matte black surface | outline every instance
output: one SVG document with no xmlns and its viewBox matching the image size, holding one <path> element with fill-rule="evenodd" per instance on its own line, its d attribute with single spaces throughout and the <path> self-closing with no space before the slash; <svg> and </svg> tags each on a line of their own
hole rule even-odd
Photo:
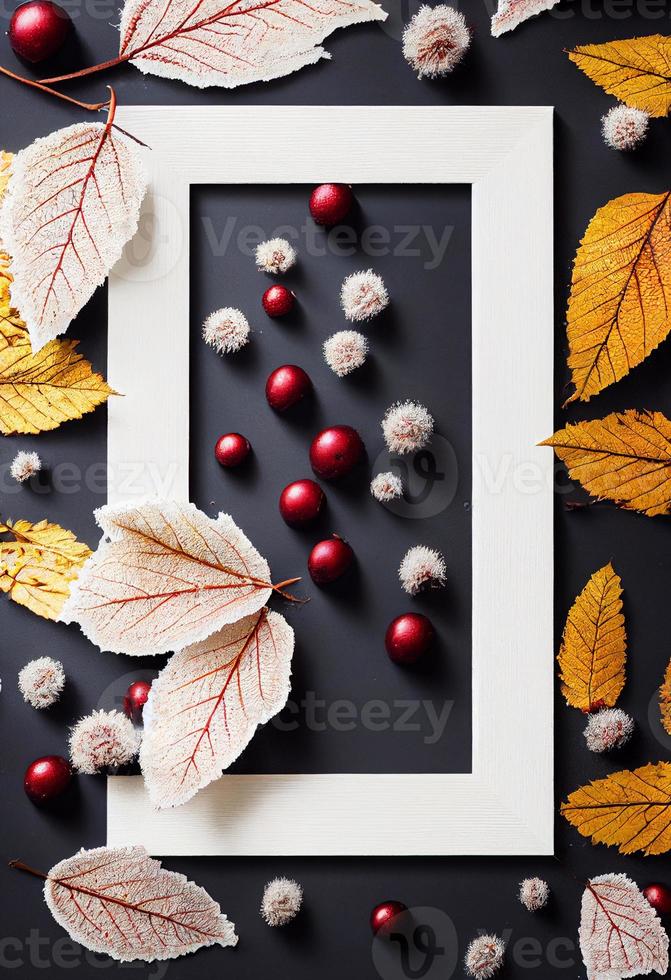
<svg viewBox="0 0 671 980">
<path fill-rule="evenodd" d="M 479 927 L 510 933 L 508 977 L 585 977 L 575 947 L 580 888 L 575 879 L 609 871 L 625 871 L 641 883 L 669 876 L 667 859 L 623 858 L 610 849 L 593 847 L 557 819 L 557 862 L 551 859 L 181 860 L 168 862 L 208 888 L 236 923 L 242 940 L 237 951 L 210 951 L 170 964 L 166 974 L 176 980 L 221 974 L 244 980 L 278 976 L 300 980 L 376 977 L 367 920 L 371 905 L 391 895 L 415 906 L 432 906 L 448 913 L 455 925 L 460 954 Z M 340 32 L 326 43 L 334 59 L 280 81 L 230 92 L 193 90 L 172 82 L 143 76 L 129 66 L 69 88 L 82 98 L 104 98 L 104 82 L 113 82 L 121 103 L 238 104 L 556 104 L 556 402 L 562 404 L 566 379 L 564 313 L 572 256 L 592 213 L 609 198 L 631 191 L 658 192 L 668 188 L 671 135 L 667 120 L 654 121 L 647 145 L 629 157 L 606 150 L 599 135 L 599 118 L 613 102 L 570 64 L 561 49 L 580 43 L 669 31 L 670 6 L 643 2 L 567 2 L 501 40 L 489 38 L 490 2 L 462 5 L 476 32 L 473 49 L 459 74 L 442 83 L 419 82 L 401 59 L 400 22 L 418 5 L 382 0 L 395 14 L 390 26 L 371 25 Z M 2 679 L 3 853 L 44 868 L 81 846 L 96 846 L 104 840 L 104 781 L 80 780 L 77 797 L 56 815 L 36 810 L 25 799 L 21 785 L 23 769 L 37 754 L 66 751 L 66 724 L 98 703 L 110 705 L 140 671 L 137 661 L 96 653 L 75 630 L 44 623 L 7 603 L 3 605 Z M 611 557 L 624 581 L 631 657 L 622 706 L 635 716 L 639 732 L 628 750 L 609 760 L 587 754 L 582 737 L 584 719 L 557 700 L 557 799 L 582 782 L 622 767 L 669 758 L 670 741 L 656 723 L 655 692 L 669 655 L 667 620 L 671 527 L 664 519 L 650 520 L 603 506 L 566 514 L 558 494 L 556 536 L 556 639 L 570 602 L 592 572 Z M 70 976 L 91 978 L 107 961 L 74 951 L 40 900 L 40 883 L 7 870 L 1 873 L 0 969 L 18 965 L 29 980 L 67 969 Z M 557 420 L 597 417 L 615 408 L 648 407 L 671 413 L 671 348 L 667 343 L 633 374 L 585 406 L 557 413 Z M 36 137 L 82 118 L 79 112 L 4 80 L 0 135 L 5 146 L 16 150 Z M 18 447 L 36 444 L 52 466 L 73 461 L 82 468 L 104 459 L 105 412 L 101 411 L 38 440 L 4 439 L 0 461 L 5 467 Z M 52 517 L 95 542 L 91 510 L 105 499 L 102 492 L 11 494 L 4 478 L 2 511 L 13 516 Z M 71 680 L 67 701 L 54 712 L 39 715 L 22 706 L 15 685 L 16 670 L 31 657 L 47 651 L 63 658 Z M 291 930 L 270 931 L 256 914 L 264 882 L 277 872 L 294 876 L 306 886 L 306 912 Z M 76 6 L 81 65 L 109 57 L 116 49 L 117 3 Z M 97 365 L 104 367 L 104 294 L 100 292 L 70 329 Z M 516 903 L 516 884 L 523 875 L 546 874 L 556 895 L 548 913 L 533 918 Z M 163 967 L 111 967 L 106 975 L 154 976 Z M 19 66 L 5 41 L 2 62 L 15 69 Z M 328 116 L 325 112 L 324 139 L 328 139 Z"/>
<path fill-rule="evenodd" d="M 206 512 L 229 511 L 269 561 L 276 581 L 305 575 L 297 593 L 311 597 L 306 605 L 273 604 L 294 625 L 297 642 L 289 707 L 254 740 L 234 769 L 246 772 L 470 772 L 471 578 L 470 187 L 356 188 L 358 206 L 351 224 L 325 234 L 307 215 L 308 186 L 243 188 L 196 188 L 192 194 L 191 359 L 191 499 Z M 312 437 L 334 423 L 355 426 L 369 455 L 345 480 L 322 481 L 328 504 L 315 526 L 299 531 L 287 527 L 278 512 L 278 498 L 286 483 L 313 475 L 307 456 Z M 421 400 L 435 414 L 437 439 L 420 457 L 388 457 L 379 424 L 388 405 L 407 398 Z M 431 655 L 413 670 L 401 670 L 387 659 L 383 636 L 391 619 L 409 609 L 430 615 L 439 638 Z M 397 569 L 407 548 L 417 543 L 441 549 L 449 563 L 449 589 L 411 600 L 400 588 Z M 391 295 L 390 308 L 365 325 L 347 322 L 339 305 L 340 284 L 346 275 L 372 266 L 383 278 Z M 335 532 L 348 539 L 358 559 L 353 573 L 329 588 L 316 588 L 307 574 L 306 562 L 311 546 Z M 238 354 L 222 358 L 204 344 L 200 331 L 206 315 L 223 305 L 242 308 L 253 327 L 249 345 Z M 300 364 L 313 380 L 313 396 L 283 415 L 270 410 L 263 393 L 267 376 L 282 363 Z M 333 332 L 354 327 L 365 331 L 371 343 L 367 364 L 346 379 L 337 378 L 323 360 L 322 343 Z M 368 491 L 369 476 L 392 465 L 397 472 L 415 466 L 416 495 L 393 512 L 375 501 Z M 254 260 L 254 243 L 279 233 L 291 236 L 300 258 L 293 270 L 279 279 L 259 273 Z M 253 455 L 239 470 L 222 469 L 211 450 L 219 436 L 228 431 L 240 431 L 252 441 Z M 277 280 L 294 289 L 298 300 L 292 314 L 272 320 L 261 308 L 262 293 Z M 377 227 L 377 244 L 371 249 L 371 227 Z"/>
</svg>

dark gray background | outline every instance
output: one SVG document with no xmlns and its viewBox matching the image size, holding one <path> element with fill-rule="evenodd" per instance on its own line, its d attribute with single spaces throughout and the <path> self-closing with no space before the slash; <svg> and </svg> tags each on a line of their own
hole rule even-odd
<svg viewBox="0 0 671 980">
<path fill-rule="evenodd" d="M 260 732 L 234 768 L 246 772 L 470 772 L 471 603 L 470 424 L 470 187 L 356 187 L 358 207 L 348 228 L 357 245 L 344 245 L 346 228 L 317 232 L 305 209 L 311 188 L 297 187 L 195 188 L 191 204 L 191 499 L 208 513 L 229 510 L 269 561 L 276 581 L 305 573 L 311 545 L 335 532 L 348 539 L 358 559 L 354 573 L 328 589 L 317 589 L 307 577 L 295 591 L 311 597 L 307 605 L 273 603 L 294 626 L 296 635 L 290 707 Z M 435 414 L 438 454 L 418 459 L 417 466 L 433 463 L 440 479 L 419 482 L 428 495 L 397 515 L 374 500 L 368 490 L 369 475 L 388 465 L 379 422 L 386 408 L 401 397 L 422 400 Z M 307 458 L 311 438 L 333 423 L 354 425 L 367 447 L 368 460 L 343 481 L 322 481 L 328 504 L 317 525 L 301 532 L 287 527 L 278 512 L 278 497 L 287 482 L 313 475 Z M 392 298 L 389 308 L 364 328 L 372 347 L 364 368 L 341 380 L 324 363 L 321 344 L 332 332 L 350 327 L 339 306 L 339 287 L 346 274 L 371 266 L 383 277 Z M 295 268 L 281 280 L 296 291 L 297 303 L 290 316 L 271 320 L 260 307 L 263 290 L 275 280 L 258 272 L 249 242 L 271 236 L 286 225 L 300 257 Z M 410 608 L 429 613 L 436 629 L 437 646 L 421 667 L 401 671 L 388 660 L 382 642 L 390 619 Z M 449 563 L 449 589 L 413 600 L 400 590 L 397 569 L 406 548 L 420 542 L 441 549 Z M 239 355 L 222 358 L 203 343 L 200 325 L 211 311 L 229 304 L 244 309 L 252 325 L 252 340 Z M 267 375 L 281 363 L 298 363 L 313 379 L 314 396 L 282 416 L 269 409 L 263 392 Z M 219 435 L 228 431 L 244 432 L 255 449 L 247 465 L 235 471 L 221 469 L 211 450 Z M 389 233 L 388 254 L 372 256 L 362 232 L 375 226 Z M 365 706 L 377 699 L 390 707 L 390 725 L 367 725 Z M 444 259 L 438 264 L 430 235 L 450 235 Z M 400 246 L 412 225 L 425 229 L 413 239 L 414 256 Z M 445 470 L 442 439 L 449 439 L 454 463 Z M 403 720 L 406 700 L 417 703 L 411 718 Z M 449 711 L 445 725 L 434 720 Z"/>
<path fill-rule="evenodd" d="M 508 977 L 585 977 L 575 943 L 581 878 L 610 871 L 625 871 L 641 883 L 668 875 L 668 859 L 623 858 L 610 849 L 593 847 L 557 820 L 557 859 L 181 860 L 169 862 L 207 887 L 236 923 L 242 940 L 237 951 L 210 950 L 168 966 L 167 976 L 181 980 L 217 971 L 248 980 L 274 975 L 290 978 L 376 978 L 367 919 L 371 906 L 389 895 L 414 906 L 433 906 L 448 913 L 455 925 L 460 954 L 480 926 L 509 935 Z M 571 262 L 577 243 L 595 209 L 611 197 L 630 191 L 658 192 L 668 188 L 671 135 L 667 121 L 654 121 L 649 141 L 637 154 L 625 157 L 604 148 L 599 135 L 599 117 L 613 102 L 571 66 L 561 49 L 576 43 L 669 31 L 669 4 L 638 0 L 563 2 L 559 8 L 497 41 L 489 37 L 489 7 L 483 0 L 462 5 L 475 30 L 474 46 L 461 72 L 443 83 L 419 82 L 400 57 L 399 25 L 417 5 L 395 3 L 392 24 L 358 27 L 337 34 L 326 44 L 334 59 L 278 82 L 229 92 L 201 92 L 167 81 L 145 77 L 129 67 L 69 89 L 82 97 L 102 99 L 104 81 L 114 82 L 121 103 L 240 104 L 551 104 L 556 106 L 556 400 L 560 406 L 566 381 L 564 315 Z M 3 848 L 6 858 L 19 857 L 45 869 L 80 846 L 97 846 L 104 838 L 104 781 L 81 779 L 76 796 L 54 815 L 32 808 L 20 788 L 24 767 L 35 755 L 66 750 L 66 724 L 97 702 L 111 704 L 139 669 L 131 660 L 96 654 L 77 632 L 39 621 L 7 603 L 3 607 L 3 691 L 2 696 Z M 592 572 L 611 557 L 623 578 L 630 644 L 629 679 L 621 702 L 636 718 L 639 732 L 629 749 L 610 760 L 587 754 L 581 735 L 584 719 L 557 700 L 557 799 L 582 782 L 621 767 L 668 758 L 670 744 L 656 723 L 655 692 L 669 655 L 667 619 L 671 528 L 665 519 L 650 520 L 602 506 L 568 514 L 558 494 L 556 516 L 556 639 L 570 602 Z M 2 965 L 7 970 L 13 961 L 26 977 L 41 977 L 48 966 L 90 979 L 103 965 L 69 947 L 41 901 L 39 883 L 6 870 L 2 875 Z M 616 408 L 649 407 L 671 414 L 671 395 L 667 381 L 671 360 L 668 343 L 628 377 L 588 405 L 557 413 L 557 420 L 596 417 Z M 2 143 L 11 150 L 83 116 L 5 80 L 3 84 Z M 15 673 L 26 660 L 42 652 L 62 657 L 73 680 L 64 703 L 53 712 L 37 716 L 18 703 Z M 11 495 L 4 481 L 2 512 L 34 518 L 50 516 L 95 541 L 90 512 L 105 494 L 90 492 Z M 53 468 L 74 461 L 81 468 L 104 458 L 105 412 L 101 411 L 35 441 Z M 296 876 L 306 888 L 306 910 L 294 927 L 281 933 L 267 930 L 257 913 L 263 883 L 277 872 Z M 109 57 L 115 52 L 117 11 L 89 1 L 76 7 L 81 65 Z M 70 330 L 96 364 L 104 367 L 105 296 L 101 290 Z M 516 882 L 534 872 L 548 876 L 555 894 L 551 909 L 532 918 L 515 900 Z M 155 975 L 155 968 L 111 966 L 108 975 L 129 971 L 131 976 Z M 9 462 L 17 447 L 33 440 L 5 439 L 1 462 Z M 5 42 L 3 63 L 17 69 L 17 62 Z M 330 137 L 325 113 L 324 140 Z"/>
</svg>

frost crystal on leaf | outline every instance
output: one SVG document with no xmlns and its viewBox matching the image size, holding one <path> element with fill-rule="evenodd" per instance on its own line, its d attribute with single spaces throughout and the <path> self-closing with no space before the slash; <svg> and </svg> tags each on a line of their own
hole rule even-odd
<svg viewBox="0 0 671 980">
<path fill-rule="evenodd" d="M 371 319 L 387 307 L 389 298 L 385 285 L 381 277 L 371 270 L 351 274 L 345 279 L 341 288 L 341 305 L 347 319 L 353 321 L 363 321 Z"/>
<path fill-rule="evenodd" d="M 344 377 L 365 363 L 368 350 L 368 344 L 366 338 L 361 333 L 351 330 L 336 332 L 324 342 L 323 347 L 324 358 L 328 366 L 340 377 Z"/>
<path fill-rule="evenodd" d="M 160 861 L 151 858 L 141 845 L 115 848 L 103 847 L 81 851 L 51 868 L 44 886 L 44 898 L 53 917 L 72 939 L 92 951 L 107 955 L 121 962 L 166 960 L 175 958 L 215 944 L 224 947 L 237 945 L 235 927 L 205 890 L 182 875 L 162 868 Z"/>
<path fill-rule="evenodd" d="M 121 712 L 114 710 L 108 712 L 99 710 L 81 719 L 72 729 L 69 742 L 70 756 L 74 769 L 85 774 L 93 774 L 107 768 L 113 768 L 124 765 L 131 761 L 139 750 L 141 737 L 127 717 Z"/>
<path fill-rule="evenodd" d="M 24 482 L 38 473 L 41 469 L 41 460 L 38 454 L 34 452 L 19 451 L 12 462 L 10 469 L 11 476 L 18 482 Z"/>
<path fill-rule="evenodd" d="M 58 700 L 65 684 L 65 674 L 61 663 L 49 657 L 41 657 L 27 663 L 18 674 L 18 686 L 24 700 L 34 708 L 41 709 L 51 706 Z"/>
<path fill-rule="evenodd" d="M 203 337 L 206 343 L 219 353 L 224 354 L 237 352 L 248 343 L 250 328 L 246 316 L 237 308 L 222 308 L 210 314 L 203 324 Z"/>
<path fill-rule="evenodd" d="M 286 273 L 295 263 L 297 258 L 295 250 L 287 240 L 282 238 L 273 238 L 259 244 L 256 249 L 256 263 L 260 270 L 272 274 Z"/>
<path fill-rule="evenodd" d="M 437 588 L 444 587 L 446 580 L 446 566 L 444 558 L 438 551 L 424 546 L 418 545 L 409 549 L 402 561 L 399 568 L 399 576 L 403 589 L 413 597 L 426 588 Z"/>
<path fill-rule="evenodd" d="M 400 477 L 390 471 L 381 473 L 375 476 L 371 482 L 370 487 L 371 493 L 375 499 L 382 503 L 388 502 L 401 497 L 403 492 L 402 482 Z"/>
<path fill-rule="evenodd" d="M 493 934 L 483 934 L 472 940 L 468 947 L 464 961 L 466 973 L 477 980 L 487 980 L 495 975 L 502 966 L 505 952 L 505 944 L 500 938 Z"/>
<path fill-rule="evenodd" d="M 602 130 L 605 143 L 612 148 L 623 151 L 633 150 L 646 137 L 649 121 L 649 115 L 644 111 L 621 104 L 613 107 L 607 114 L 602 117 Z"/>
<path fill-rule="evenodd" d="M 662 975 L 667 973 L 669 939 L 656 912 L 634 882 L 623 873 L 604 875 L 591 879 L 583 893 L 579 939 L 582 956 L 590 980 L 621 980 L 654 971 Z"/>
<path fill-rule="evenodd" d="M 406 26 L 403 36 L 403 54 L 420 79 L 424 77 L 435 78 L 448 74 L 460 63 L 470 44 L 471 36 L 464 16 L 452 7 L 447 5 L 439 5 L 433 8 L 423 5 Z"/>
<path fill-rule="evenodd" d="M 285 925 L 295 918 L 302 905 L 303 892 L 302 888 L 296 881 L 282 877 L 271 880 L 265 887 L 261 908 L 261 916 L 269 926 L 276 927 Z"/>
<path fill-rule="evenodd" d="M 499 0 L 498 10 L 492 19 L 491 34 L 496 37 L 515 28 L 523 22 L 532 17 L 556 6 L 559 0 Z"/>
<path fill-rule="evenodd" d="M 520 884 L 519 893 L 519 898 L 522 905 L 530 911 L 535 912 L 545 907 L 548 901 L 550 892 L 547 882 L 537 877 L 524 879 Z"/>
<path fill-rule="evenodd" d="M 11 306 L 19 310 L 29 330 L 34 355 L 49 341 L 63 333 L 120 257 L 124 246 L 137 230 L 141 203 L 145 193 L 146 177 L 138 148 L 108 123 L 84 123 L 61 129 L 33 143 L 14 157 L 10 183 L 0 211 L 0 240 L 12 259 Z"/>
<path fill-rule="evenodd" d="M 616 708 L 609 709 L 607 708 L 590 715 L 584 733 L 588 749 L 593 752 L 602 753 L 621 747 L 628 742 L 632 735 L 635 727 L 632 718 L 623 710 Z"/>
<path fill-rule="evenodd" d="M 388 448 L 391 452 L 402 454 L 416 451 L 424 447 L 433 433 L 434 420 L 425 407 L 418 403 L 410 401 L 396 403 L 388 409 L 382 421 L 382 428 L 385 441 Z"/>
</svg>

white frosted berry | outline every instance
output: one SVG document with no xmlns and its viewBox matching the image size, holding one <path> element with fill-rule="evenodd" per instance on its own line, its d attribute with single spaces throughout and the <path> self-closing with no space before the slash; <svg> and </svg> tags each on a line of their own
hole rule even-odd
<svg viewBox="0 0 671 980">
<path fill-rule="evenodd" d="M 403 492 L 403 488 L 401 478 L 390 471 L 381 473 L 375 476 L 371 482 L 370 487 L 372 496 L 382 504 L 401 497 Z"/>
<path fill-rule="evenodd" d="M 424 447 L 429 440 L 433 432 L 434 420 L 426 408 L 418 403 L 409 401 L 395 403 L 387 411 L 382 422 L 382 428 L 385 441 L 388 448 L 391 452 L 402 454 L 416 451 Z"/>
<path fill-rule="evenodd" d="M 41 657 L 28 662 L 20 671 L 18 677 L 18 686 L 24 700 L 36 709 L 42 709 L 50 706 L 58 700 L 62 692 L 65 682 L 65 675 L 62 663 L 49 657 Z"/>
<path fill-rule="evenodd" d="M 371 319 L 387 307 L 389 300 L 388 293 L 382 278 L 371 270 L 351 274 L 343 281 L 341 289 L 341 306 L 347 319 L 353 321 L 363 321 Z"/>
<path fill-rule="evenodd" d="M 354 330 L 346 330 L 335 333 L 324 342 L 323 347 L 324 358 L 328 366 L 340 377 L 344 377 L 365 363 L 368 350 L 368 343 L 364 335 Z"/>
<path fill-rule="evenodd" d="M 246 317 L 238 308 L 222 308 L 210 314 L 203 324 L 203 337 L 206 343 L 222 355 L 237 352 L 247 344 L 249 339 L 250 327 Z"/>
<path fill-rule="evenodd" d="M 11 476 L 18 482 L 23 482 L 29 479 L 40 471 L 42 464 L 39 455 L 35 452 L 19 451 L 12 462 L 10 469 Z"/>
<path fill-rule="evenodd" d="M 281 238 L 275 238 L 262 242 L 257 246 L 255 255 L 258 268 L 266 273 L 275 274 L 285 273 L 295 264 L 297 257 L 296 252 L 288 240 Z"/>
<path fill-rule="evenodd" d="M 647 112 L 621 104 L 612 108 L 602 119 L 602 130 L 605 143 L 612 148 L 623 151 L 633 150 L 645 138 L 648 129 L 649 117 Z"/>
<path fill-rule="evenodd" d="M 471 35 L 464 16 L 451 6 L 442 4 L 432 8 L 428 6 L 422 6 L 406 27 L 403 36 L 403 54 L 420 79 L 425 77 L 434 79 L 450 73 L 462 60 L 470 44 Z"/>
<path fill-rule="evenodd" d="M 126 764 L 132 760 L 139 750 L 141 737 L 125 714 L 115 710 L 109 711 L 98 710 L 81 719 L 72 729 L 69 744 L 71 761 L 74 768 L 81 773 L 93 774 L 107 768 L 115 768 Z"/>
<path fill-rule="evenodd" d="M 617 708 L 605 708 L 589 716 L 584 735 L 589 750 L 598 753 L 604 753 L 621 747 L 628 742 L 634 731 L 634 722 L 630 716 L 622 710 Z"/>
<path fill-rule="evenodd" d="M 282 877 L 271 880 L 266 886 L 262 897 L 261 914 L 266 923 L 273 927 L 283 926 L 295 918 L 301 908 L 303 895 L 302 888 L 296 881 Z"/>
<path fill-rule="evenodd" d="M 468 975 L 479 980 L 487 980 L 495 975 L 500 969 L 503 963 L 505 948 L 504 942 L 494 934 L 483 934 L 472 940 L 467 949 L 465 960 L 465 970 Z"/>
<path fill-rule="evenodd" d="M 520 884 L 519 889 L 519 899 L 522 905 L 530 911 L 534 912 L 544 908 L 548 901 L 550 892 L 547 882 L 537 877 L 524 879 Z"/>
<path fill-rule="evenodd" d="M 444 558 L 439 551 L 419 545 L 409 549 L 405 555 L 399 567 L 399 576 L 403 589 L 413 597 L 426 588 L 439 588 L 444 586 L 446 581 L 446 566 Z"/>
</svg>

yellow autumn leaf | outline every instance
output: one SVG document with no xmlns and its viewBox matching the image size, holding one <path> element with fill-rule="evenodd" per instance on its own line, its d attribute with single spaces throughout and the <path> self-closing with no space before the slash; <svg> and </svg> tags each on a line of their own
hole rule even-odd
<svg viewBox="0 0 671 980">
<path fill-rule="evenodd" d="M 592 575 L 570 610 L 565 625 L 558 661 L 561 673 L 562 691 L 568 704 L 587 712 L 597 707 L 613 707 L 625 683 L 626 635 L 621 596 L 622 592 L 621 581 L 610 562 Z"/>
<path fill-rule="evenodd" d="M 581 45 L 567 52 L 571 60 L 593 81 L 607 92 L 626 104 L 644 111 L 653 116 L 662 117 L 667 115 L 671 106 L 671 37 L 658 35 L 616 40 L 601 44 Z"/>
<path fill-rule="evenodd" d="M 13 158 L 13 154 L 12 154 L 0 149 L 0 202 L 1 202 L 7 187 L 11 174 L 11 165 Z"/>
<path fill-rule="evenodd" d="M 671 762 L 647 765 L 632 771 L 624 770 L 595 781 L 574 791 L 561 806 L 561 813 L 583 836 L 591 838 L 592 843 L 601 843 L 618 847 L 620 853 L 627 854 L 642 851 L 647 855 L 661 854 L 671 849 Z"/>
<path fill-rule="evenodd" d="M 671 323 L 671 191 L 660 195 L 635 193 L 616 198 L 597 211 L 590 223 L 576 255 L 567 314 L 567 333 L 570 351 L 568 361 L 575 390 L 566 403 L 578 400 L 586 401 L 627 374 L 647 357 L 668 335 Z"/>
<path fill-rule="evenodd" d="M 568 425 L 540 444 L 554 447 L 558 456 L 567 467 L 570 477 L 579 481 L 588 492 L 599 499 L 608 499 L 627 509 L 637 511 L 650 517 L 671 512 L 671 422 L 659 412 L 628 410 L 621 413 L 613 413 L 600 420 L 586 421 Z"/>
<path fill-rule="evenodd" d="M 0 534 L 3 538 L 0 542 L 0 590 L 9 594 L 14 601 L 45 618 L 54 620 L 58 619 L 64 603 L 70 592 L 70 585 L 91 553 L 89 547 L 78 541 L 73 533 L 45 520 L 35 524 L 22 520 L 15 522 L 0 522 Z"/>
<path fill-rule="evenodd" d="M 671 660 L 667 666 L 663 683 L 660 689 L 660 709 L 662 724 L 667 733 L 671 735 Z"/>
</svg>

